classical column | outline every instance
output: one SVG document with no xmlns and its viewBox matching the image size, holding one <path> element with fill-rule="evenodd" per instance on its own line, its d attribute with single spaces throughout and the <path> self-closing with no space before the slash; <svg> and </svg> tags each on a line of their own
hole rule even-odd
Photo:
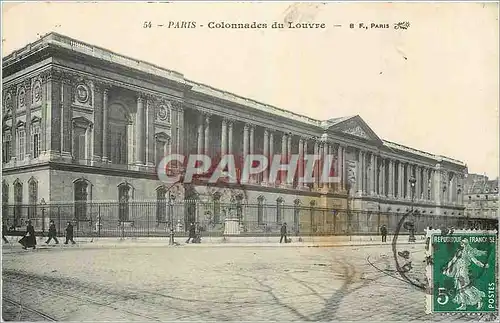
<svg viewBox="0 0 500 323">
<path fill-rule="evenodd" d="M 430 196 L 430 200 L 433 201 L 435 200 L 435 195 L 434 191 L 435 187 L 434 182 L 434 170 L 432 169 L 430 169 L 429 174 L 429 182 Z"/>
<path fill-rule="evenodd" d="M 281 163 L 286 162 L 287 152 L 287 134 L 283 132 L 282 136 L 281 155 Z M 286 174 L 284 172 L 280 172 L 281 176 L 280 177 L 280 181 L 281 185 L 283 185 L 286 178 Z"/>
<path fill-rule="evenodd" d="M 316 188 L 318 187 L 318 177 L 319 161 L 320 160 L 316 161 L 313 168 L 314 169 L 313 176 L 314 174 L 314 178 L 313 183 L 314 181 L 313 187 Z M 317 140 L 318 139 L 315 139 L 314 146 L 314 155 L 317 156 L 319 155 L 319 144 Z"/>
<path fill-rule="evenodd" d="M 362 193 L 362 175 L 361 171 L 362 163 L 362 153 L 360 149 L 358 151 L 357 165 L 356 170 L 356 190 L 359 195 Z"/>
<path fill-rule="evenodd" d="M 233 122 L 232 120 L 228 120 L 228 127 L 229 131 L 228 136 L 228 153 L 231 154 L 233 153 Z"/>
<path fill-rule="evenodd" d="M 425 167 L 423 167 L 423 200 L 428 200 L 428 188 L 429 190 L 428 181 L 428 169 Z"/>
<path fill-rule="evenodd" d="M 250 154 L 254 154 L 255 152 L 255 147 L 254 143 L 255 139 L 255 126 L 253 125 L 251 125 L 250 130 Z"/>
<path fill-rule="evenodd" d="M 405 182 L 404 169 L 404 165 L 401 161 L 399 164 L 399 182 L 400 192 L 399 197 L 400 199 L 404 199 L 405 197 L 404 191 L 405 187 Z"/>
<path fill-rule="evenodd" d="M 421 190 L 420 188 L 422 183 L 420 175 L 421 175 L 420 170 L 420 166 L 417 165 L 415 168 L 415 177 L 416 181 L 415 186 L 415 194 L 414 198 L 415 200 L 419 200 L 420 198 Z"/>
<path fill-rule="evenodd" d="M 249 152 L 248 150 L 249 146 L 248 140 L 249 134 L 249 124 L 245 124 L 244 126 L 243 141 L 243 159 L 244 157 L 245 159 Z"/>
<path fill-rule="evenodd" d="M 299 188 L 303 187 L 303 183 L 304 169 L 304 140 L 301 136 L 299 139 L 299 153 L 298 172 L 298 186 Z"/>
<path fill-rule="evenodd" d="M 342 176 L 342 190 L 346 191 L 347 190 L 348 180 L 346 162 L 346 148 L 348 147 L 342 146 L 341 145 L 342 157 L 342 162 L 341 166 Z"/>
<path fill-rule="evenodd" d="M 394 160 L 390 159 L 388 161 L 388 195 L 389 197 L 393 197 L 394 192 L 393 191 L 393 186 L 394 188 L 393 182 L 394 178 L 393 173 L 393 161 Z"/>
<path fill-rule="evenodd" d="M 304 142 L 304 146 L 303 151 L 304 159 L 306 154 L 307 156 L 308 152 L 308 140 L 309 139 L 305 138 L 303 140 Z M 303 161 L 303 165 L 302 170 L 303 168 L 303 173 L 305 176 L 305 171 L 306 163 L 305 158 Z M 309 183 L 305 183 L 301 186 L 305 187 L 309 187 Z"/>
<path fill-rule="evenodd" d="M 274 135 L 273 131 L 268 129 L 269 135 L 269 168 L 272 163 L 274 156 Z"/>
<path fill-rule="evenodd" d="M 289 162 L 291 157 L 292 151 L 292 135 L 290 132 L 287 136 L 287 162 Z"/>
<path fill-rule="evenodd" d="M 107 162 L 109 157 L 108 154 L 108 100 L 109 90 L 106 88 L 104 88 L 103 93 L 103 105 L 102 109 L 103 109 L 102 140 L 102 158 L 103 162 Z"/>
<path fill-rule="evenodd" d="M 342 148 L 342 147 L 339 143 L 337 146 L 337 156 L 336 165 L 335 176 L 338 177 L 339 182 L 337 183 L 338 190 L 342 190 L 343 188 L 343 177 L 342 162 L 343 158 L 342 153 L 343 155 Z"/>
<path fill-rule="evenodd" d="M 255 125 L 251 125 L 250 130 L 250 144 L 249 151 L 251 155 L 255 154 Z M 255 183 L 256 181 L 256 175 L 252 174 L 249 179 L 250 179 L 251 183 Z"/>
<path fill-rule="evenodd" d="M 375 191 L 376 175 L 375 157 L 374 153 L 370 153 L 370 195 L 375 195 Z"/>
<path fill-rule="evenodd" d="M 361 169 L 362 187 L 362 192 L 364 195 L 367 191 L 367 185 L 366 164 L 366 152 L 364 151 L 362 151 L 362 155 L 361 164 L 362 165 Z"/>
<path fill-rule="evenodd" d="M 410 181 L 409 181 L 412 176 L 412 165 L 409 163 L 407 163 L 406 167 L 407 179 L 405 183 L 406 187 L 407 187 L 406 192 L 406 199 L 411 200 L 411 193 L 412 195 L 411 189 L 411 185 Z"/>
<path fill-rule="evenodd" d="M 266 127 L 264 130 L 263 147 L 263 153 L 266 158 L 268 158 L 268 167 L 265 168 L 263 174 L 263 183 L 267 183 L 268 181 L 269 176 L 268 172 L 271 160 L 270 156 L 269 155 L 269 131 Z"/>
<path fill-rule="evenodd" d="M 145 130 L 144 123 L 144 98 L 140 95 L 137 99 L 137 113 L 136 118 L 137 122 L 136 129 L 136 163 L 142 165 L 145 163 L 144 156 L 145 158 L 144 141 L 144 128 Z"/>
<path fill-rule="evenodd" d="M 381 157 L 380 158 L 380 194 L 381 196 L 385 196 L 385 159 Z"/>
<path fill-rule="evenodd" d="M 203 144 L 204 143 L 203 138 L 204 131 L 203 130 L 203 114 L 199 114 L 198 121 L 198 129 L 197 133 L 198 137 L 197 144 L 197 153 L 201 155 L 204 151 Z"/>
<path fill-rule="evenodd" d="M 327 164 L 328 155 L 329 149 L 329 145 L 326 141 L 323 145 L 323 164 L 321 170 L 322 174 L 321 179 L 321 187 L 326 188 L 328 187 L 328 184 L 325 180 L 328 175 L 327 174 L 323 174 L 324 168 L 325 166 L 323 165 Z M 322 178 L 325 177 L 325 179 Z"/>
<path fill-rule="evenodd" d="M 204 139 L 204 150 L 205 154 L 210 156 L 211 155 L 210 138 L 210 114 L 206 114 L 205 116 L 205 120 Z"/>
<path fill-rule="evenodd" d="M 220 151 L 221 156 L 222 156 L 226 155 L 227 151 L 227 120 L 224 118 L 223 117 L 221 124 L 222 129 L 221 130 L 221 153 Z"/>
</svg>

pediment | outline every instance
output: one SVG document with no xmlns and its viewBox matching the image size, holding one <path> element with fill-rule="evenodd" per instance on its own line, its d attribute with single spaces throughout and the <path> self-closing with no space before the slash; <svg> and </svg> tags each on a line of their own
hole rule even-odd
<svg viewBox="0 0 500 323">
<path fill-rule="evenodd" d="M 345 134 L 356 137 L 360 139 L 380 144 L 383 144 L 382 140 L 378 137 L 372 129 L 358 116 L 353 116 L 353 117 L 330 119 L 327 126 L 329 131 Z"/>
</svg>

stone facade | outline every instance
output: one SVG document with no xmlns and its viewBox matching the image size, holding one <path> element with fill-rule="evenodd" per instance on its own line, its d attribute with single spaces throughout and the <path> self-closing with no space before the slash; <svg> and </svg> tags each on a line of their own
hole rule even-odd
<svg viewBox="0 0 500 323">
<path fill-rule="evenodd" d="M 498 196 L 498 178 L 494 180 L 489 180 L 487 176 L 476 174 L 468 174 L 465 183 L 465 194 L 464 198 L 465 208 L 465 215 L 470 218 L 474 218 L 495 219 L 499 217 Z"/>
<path fill-rule="evenodd" d="M 167 153 L 187 154 L 192 153 L 225 154 L 230 153 L 241 156 L 253 153 L 269 155 L 280 154 L 285 158 L 293 153 L 335 154 L 334 167 L 341 181 L 334 184 L 267 184 L 263 176 L 256 176 L 243 190 L 245 203 L 256 204 L 261 200 L 276 205 L 277 201 L 286 204 L 315 205 L 321 207 L 375 211 L 406 212 L 412 205 L 423 213 L 441 215 L 464 215 L 463 183 L 467 168 L 463 162 L 424 152 L 380 139 L 359 116 L 346 117 L 320 121 L 241 97 L 188 80 L 181 74 L 110 52 L 55 33 L 50 34 L 5 57 L 3 63 L 3 187 L 8 193 L 3 201 L 10 204 L 44 200 L 48 203 L 81 201 L 154 200 L 158 198 L 157 189 L 162 186 L 156 175 L 155 165 Z M 215 193 L 228 189 L 200 185 L 189 190 L 180 189 L 178 199 L 211 199 Z M 27 185 L 30 179 L 38 184 L 37 196 L 30 196 Z M 14 188 L 15 183 L 22 183 L 22 197 Z M 414 194 L 409 180 L 412 176 L 416 179 Z M 305 172 L 299 166 L 299 175 Z"/>
</svg>

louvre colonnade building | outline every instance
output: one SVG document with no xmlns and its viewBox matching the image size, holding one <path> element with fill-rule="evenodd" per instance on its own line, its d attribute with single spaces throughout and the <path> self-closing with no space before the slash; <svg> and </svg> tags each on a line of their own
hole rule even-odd
<svg viewBox="0 0 500 323">
<path fill-rule="evenodd" d="M 423 213 L 441 215 L 462 216 L 464 208 L 462 186 L 467 169 L 463 162 L 400 145 L 379 138 L 359 116 L 317 120 L 235 95 L 186 79 L 183 75 L 54 33 L 49 34 L 3 58 L 3 192 L 4 204 L 37 204 L 43 199 L 46 203 L 84 201 L 117 201 L 154 200 L 166 194 L 165 188 L 156 176 L 156 164 L 167 153 L 189 154 L 199 152 L 222 152 L 244 156 L 250 153 L 277 154 L 334 154 L 334 166 L 340 179 L 340 183 L 284 184 L 278 182 L 272 185 L 266 183 L 264 176 L 255 176 L 239 197 L 249 203 L 314 205 L 333 208 L 349 208 L 370 211 L 405 212 L 411 205 L 411 176 L 415 178 L 414 206 Z M 179 191 L 178 199 L 229 199 L 231 194 L 240 191 L 206 185 L 192 185 Z"/>
</svg>

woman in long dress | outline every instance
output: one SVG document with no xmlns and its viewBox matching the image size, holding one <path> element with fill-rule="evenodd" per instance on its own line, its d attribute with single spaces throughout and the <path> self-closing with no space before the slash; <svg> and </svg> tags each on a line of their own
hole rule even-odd
<svg viewBox="0 0 500 323">
<path fill-rule="evenodd" d="M 23 245 L 23 249 L 31 248 L 35 249 L 36 247 L 36 240 L 35 231 L 31 221 L 30 219 L 28 222 L 27 220 L 27 227 L 25 236 L 19 242 Z"/>
<path fill-rule="evenodd" d="M 480 262 L 476 257 L 486 255 L 486 251 L 476 249 L 472 247 L 467 239 L 461 239 L 460 247 L 452 258 L 443 272 L 443 274 L 454 279 L 454 286 L 457 292 L 455 297 L 453 298 L 453 302 L 460 305 L 456 310 L 465 310 L 467 305 L 477 305 L 477 309 L 481 309 L 483 304 L 482 299 L 486 296 L 485 292 L 481 291 L 471 284 L 469 274 L 469 269 L 471 262 L 480 267 L 484 268 L 488 268 L 488 264 Z"/>
</svg>

